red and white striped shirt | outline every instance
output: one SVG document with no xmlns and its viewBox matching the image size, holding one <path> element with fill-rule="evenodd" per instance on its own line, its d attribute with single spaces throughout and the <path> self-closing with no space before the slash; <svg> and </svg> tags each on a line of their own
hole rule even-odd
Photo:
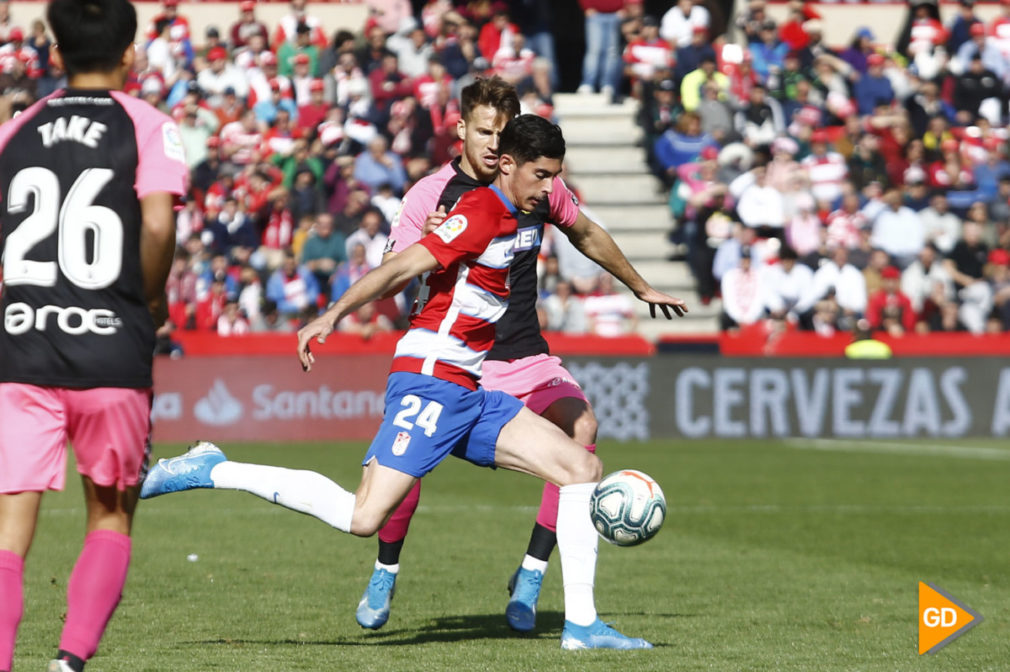
<svg viewBox="0 0 1010 672">
<path fill-rule="evenodd" d="M 494 343 L 495 323 L 506 312 L 509 294 L 509 268 L 513 257 L 517 224 L 515 207 L 495 187 L 475 189 L 463 195 L 439 228 L 418 241 L 439 261 L 441 269 L 425 274 L 411 320 L 410 329 L 398 342 L 390 372 L 414 372 L 453 382 L 475 390 L 484 358 Z"/>
<path fill-rule="evenodd" d="M 807 172 L 811 185 L 811 190 L 816 201 L 834 202 L 841 194 L 842 186 L 848 175 L 848 168 L 844 157 L 836 152 L 827 152 L 824 156 L 819 156 L 812 154 L 803 159 L 800 164 Z"/>
</svg>

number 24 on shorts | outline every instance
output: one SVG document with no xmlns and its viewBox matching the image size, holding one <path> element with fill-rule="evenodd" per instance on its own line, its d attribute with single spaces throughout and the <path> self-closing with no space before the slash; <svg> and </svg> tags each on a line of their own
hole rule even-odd
<svg viewBox="0 0 1010 672">
<path fill-rule="evenodd" d="M 425 436 L 432 437 L 437 430 L 437 423 L 443 408 L 442 404 L 430 400 L 425 406 L 423 400 L 416 395 L 410 394 L 404 396 L 401 400 L 402 409 L 394 416 L 393 425 L 410 431 L 416 425 L 424 430 Z"/>
</svg>

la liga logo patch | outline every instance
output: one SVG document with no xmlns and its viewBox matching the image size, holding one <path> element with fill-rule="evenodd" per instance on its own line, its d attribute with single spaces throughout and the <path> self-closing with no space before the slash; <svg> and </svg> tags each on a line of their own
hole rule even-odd
<svg viewBox="0 0 1010 672">
<path fill-rule="evenodd" d="M 468 221 L 466 217 L 457 213 L 447 219 L 434 231 L 445 243 L 449 243 L 465 231 L 468 225 Z"/>
</svg>

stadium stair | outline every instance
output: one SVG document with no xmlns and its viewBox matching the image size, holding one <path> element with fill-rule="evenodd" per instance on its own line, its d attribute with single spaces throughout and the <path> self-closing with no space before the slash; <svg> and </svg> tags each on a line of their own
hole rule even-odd
<svg viewBox="0 0 1010 672">
<path fill-rule="evenodd" d="M 667 261 L 674 250 L 666 237 L 671 225 L 666 192 L 661 190 L 658 181 L 649 172 L 639 143 L 642 134 L 635 120 L 638 103 L 630 99 L 612 106 L 602 94 L 555 94 L 555 112 L 566 137 L 569 180 L 579 191 L 588 210 L 613 236 L 621 248 L 646 280 L 659 290 L 686 300 L 690 311 L 685 318 L 671 321 L 650 319 L 646 305 L 636 301 L 639 320 L 639 333 L 652 341 L 665 334 L 699 334 L 716 332 L 718 327 L 718 300 L 707 306 L 701 305 L 695 289 L 695 282 L 685 261 Z"/>
</svg>

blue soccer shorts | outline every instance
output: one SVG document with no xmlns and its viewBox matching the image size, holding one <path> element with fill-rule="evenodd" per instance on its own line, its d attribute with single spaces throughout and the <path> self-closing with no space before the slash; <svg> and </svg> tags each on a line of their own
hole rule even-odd
<svg viewBox="0 0 1010 672">
<path fill-rule="evenodd" d="M 497 439 L 503 426 L 516 416 L 523 406 L 522 402 L 500 391 L 470 390 L 457 384 L 425 375 L 406 372 L 390 373 L 387 383 L 383 421 L 364 458 L 363 465 L 374 459 L 381 465 L 420 478 L 429 472 L 450 454 L 481 466 L 493 466 Z"/>
</svg>

